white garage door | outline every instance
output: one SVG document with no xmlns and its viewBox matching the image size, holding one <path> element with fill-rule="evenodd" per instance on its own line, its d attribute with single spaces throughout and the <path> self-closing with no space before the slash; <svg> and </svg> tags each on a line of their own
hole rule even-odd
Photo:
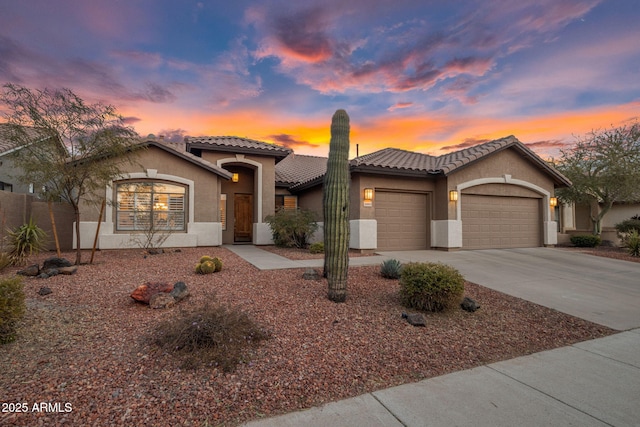
<svg viewBox="0 0 640 427">
<path fill-rule="evenodd" d="M 506 197 L 463 194 L 461 198 L 462 229 L 463 235 L 463 249 L 470 249 L 535 247 L 542 246 L 542 222 L 540 209 L 541 199 L 518 197 Z"/>
<path fill-rule="evenodd" d="M 375 212 L 377 223 L 377 242 L 379 250 L 410 250 L 427 249 L 429 245 L 429 221 L 428 194 L 376 191 L 375 196 Z"/>
</svg>

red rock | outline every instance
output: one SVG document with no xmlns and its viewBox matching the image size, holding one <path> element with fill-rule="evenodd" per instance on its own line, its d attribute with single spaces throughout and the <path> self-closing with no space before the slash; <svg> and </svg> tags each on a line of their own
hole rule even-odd
<svg viewBox="0 0 640 427">
<path fill-rule="evenodd" d="M 158 293 L 170 293 L 173 289 L 173 285 L 168 283 L 156 282 L 149 282 L 140 286 L 133 291 L 130 296 L 136 301 L 144 303 L 149 304 L 150 300 L 152 296 Z"/>
</svg>

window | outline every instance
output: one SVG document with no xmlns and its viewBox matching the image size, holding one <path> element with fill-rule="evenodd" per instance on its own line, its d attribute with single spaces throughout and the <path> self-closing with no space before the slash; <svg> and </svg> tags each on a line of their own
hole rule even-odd
<svg viewBox="0 0 640 427">
<path fill-rule="evenodd" d="M 275 204 L 276 210 L 281 209 L 297 209 L 297 196 L 283 195 L 275 195 Z"/>
<path fill-rule="evenodd" d="M 0 181 L 0 190 L 11 192 L 13 191 L 13 187 L 12 184 L 3 182 Z"/>
<path fill-rule="evenodd" d="M 141 231 L 148 230 L 185 231 L 185 204 L 186 188 L 182 186 L 160 182 L 141 181 L 139 182 L 129 182 L 118 184 L 116 188 L 117 195 L 116 230 L 123 231 Z"/>
<path fill-rule="evenodd" d="M 227 195 L 225 194 L 221 194 L 220 199 L 220 221 L 222 225 L 222 230 L 226 230 L 227 220 Z"/>
</svg>

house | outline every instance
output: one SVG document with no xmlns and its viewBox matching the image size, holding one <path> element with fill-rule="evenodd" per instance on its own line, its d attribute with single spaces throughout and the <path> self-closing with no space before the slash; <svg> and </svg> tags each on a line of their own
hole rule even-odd
<svg viewBox="0 0 640 427">
<path fill-rule="evenodd" d="M 46 232 L 49 238 L 46 244 L 46 249 L 55 249 L 55 244 L 52 237 L 53 233 L 51 222 L 51 213 L 57 221 L 56 231 L 60 246 L 64 250 L 71 249 L 73 232 L 72 230 L 74 214 L 72 209 L 68 205 L 61 203 L 54 203 L 50 204 L 38 198 L 39 189 L 32 184 L 24 183 L 17 179 L 20 171 L 16 166 L 11 154 L 21 149 L 21 145 L 13 140 L 12 127 L 5 123 L 0 123 L 0 222 L 4 229 L 13 229 L 26 223 L 31 219 Z M 42 135 L 33 128 L 23 127 L 24 133 L 35 142 L 44 140 Z M 4 230 L 0 230 L 1 235 Z"/>
<path fill-rule="evenodd" d="M 435 156 L 393 148 L 386 148 L 351 160 L 350 218 L 351 234 L 350 247 L 361 251 L 435 249 L 443 250 L 551 246 L 558 242 L 558 231 L 564 232 L 576 220 L 564 211 L 555 211 L 555 188 L 572 185 L 566 178 L 514 137 L 510 136 L 440 156 Z M 136 161 L 124 164 L 122 174 L 97 195 L 107 201 L 103 214 L 94 206 L 81 206 L 81 248 L 91 248 L 97 232 L 100 249 L 142 246 L 146 238 L 168 247 L 210 246 L 247 243 L 263 245 L 272 243 L 271 231 L 265 219 L 279 208 L 303 208 L 315 212 L 318 220 L 322 220 L 322 187 L 327 158 L 295 154 L 288 148 L 246 138 L 221 136 L 216 137 L 188 137 L 181 143 L 171 143 L 163 139 L 147 138 L 139 142 L 147 150 L 135 150 Z M 16 149 L 3 138 L 0 124 L 0 180 L 6 191 L 28 192 L 33 189 L 10 180 L 10 158 L 2 155 Z"/>
<path fill-rule="evenodd" d="M 393 148 L 388 148 L 353 159 L 350 163 L 351 177 L 351 248 L 363 250 L 473 249 L 549 246 L 557 244 L 557 225 L 551 203 L 555 203 L 554 188 L 571 185 L 567 179 L 514 137 L 510 136 L 437 157 Z M 324 171 L 310 168 L 313 159 L 296 156 L 284 160 L 277 167 L 279 186 L 286 187 L 290 194 L 296 196 L 299 207 L 321 212 L 322 179 Z"/>
<path fill-rule="evenodd" d="M 571 185 L 568 180 L 514 137 L 510 136 L 437 157 L 393 148 L 384 149 L 351 160 L 350 247 L 361 251 L 384 250 L 503 248 L 549 246 L 557 244 L 557 224 L 552 205 L 555 188 Z M 272 243 L 271 231 L 264 219 L 279 207 L 290 208 L 299 207 L 315 211 L 321 221 L 322 205 L 322 182 L 326 167 L 326 158 L 294 154 L 289 148 L 250 139 L 234 137 L 188 137 L 180 145 L 153 139 L 143 141 L 148 148 L 139 154 L 140 158 L 104 191 L 109 205 L 102 219 L 98 244 L 103 249 L 135 246 L 139 236 L 153 224 L 154 232 L 167 234 L 164 246 L 213 246 L 223 244 L 251 243 L 261 245 Z M 91 247 L 99 219 L 96 210 L 87 208 L 82 215 L 82 247 Z"/>
</svg>

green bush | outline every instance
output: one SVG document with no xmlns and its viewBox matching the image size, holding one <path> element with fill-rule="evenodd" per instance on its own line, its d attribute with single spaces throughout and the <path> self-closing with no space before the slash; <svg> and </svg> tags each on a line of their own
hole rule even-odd
<svg viewBox="0 0 640 427">
<path fill-rule="evenodd" d="M 14 341 L 17 334 L 15 328 L 17 323 L 23 315 L 25 310 L 25 296 L 23 290 L 23 284 L 21 278 L 17 277 L 0 280 L 0 345 Z"/>
<path fill-rule="evenodd" d="M 324 242 L 316 242 L 318 243 L 311 244 L 309 248 L 310 253 L 315 254 L 324 253 Z"/>
<path fill-rule="evenodd" d="M 401 274 L 402 264 L 397 260 L 393 259 L 389 259 L 384 261 L 381 266 L 381 272 L 382 277 L 390 279 L 399 279 Z"/>
<path fill-rule="evenodd" d="M 570 240 L 573 245 L 577 247 L 596 247 L 600 245 L 602 241 L 600 236 L 594 235 L 571 235 Z"/>
<path fill-rule="evenodd" d="M 46 240 L 46 233 L 36 225 L 31 217 L 29 222 L 9 231 L 7 238 L 10 247 L 9 256 L 13 265 L 21 265 L 30 256 L 38 253 L 45 248 Z"/>
<path fill-rule="evenodd" d="M 633 230 L 640 231 L 640 219 L 634 217 L 623 221 L 614 225 L 618 233 L 628 233 Z"/>
<path fill-rule="evenodd" d="M 153 343 L 162 349 L 182 359 L 182 368 L 195 369 L 203 365 L 208 366 L 218 367 L 225 372 L 232 372 L 240 362 L 247 360 L 247 348 L 255 347 L 263 340 L 269 338 L 269 334 L 260 328 L 244 313 L 235 308 L 229 308 L 222 306 L 203 305 L 190 312 L 182 312 L 178 316 L 163 323 L 155 330 L 152 339 Z"/>
<path fill-rule="evenodd" d="M 313 212 L 300 209 L 280 209 L 274 215 L 270 215 L 265 218 L 271 229 L 275 246 L 286 247 L 306 248 L 309 244 L 308 242 L 313 233 L 317 230 L 318 226 Z"/>
<path fill-rule="evenodd" d="M 630 256 L 640 257 L 640 234 L 638 230 L 634 230 L 629 232 L 625 238 L 623 243 L 628 252 Z"/>
<path fill-rule="evenodd" d="M 459 271 L 452 267 L 441 263 L 410 263 L 403 266 L 400 277 L 400 295 L 403 305 L 410 308 L 437 312 L 453 308 L 459 305 L 464 293 L 464 278 Z"/>
</svg>

